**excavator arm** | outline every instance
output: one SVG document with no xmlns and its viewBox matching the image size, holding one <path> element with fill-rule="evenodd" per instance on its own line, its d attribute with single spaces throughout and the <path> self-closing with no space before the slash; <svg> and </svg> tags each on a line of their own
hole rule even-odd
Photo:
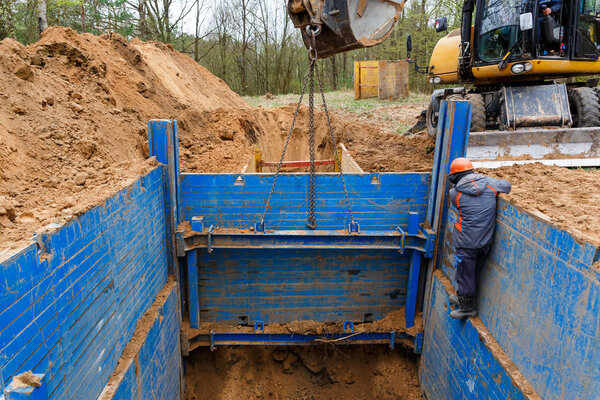
<svg viewBox="0 0 600 400">
<path fill-rule="evenodd" d="M 310 45 L 310 37 L 305 28 L 310 26 L 312 30 L 318 32 L 316 39 L 316 48 L 319 58 L 325 58 L 343 52 L 376 45 L 384 41 L 392 32 L 403 8 L 407 0 L 288 0 L 287 11 L 295 27 L 300 28 L 307 49 Z"/>
</svg>

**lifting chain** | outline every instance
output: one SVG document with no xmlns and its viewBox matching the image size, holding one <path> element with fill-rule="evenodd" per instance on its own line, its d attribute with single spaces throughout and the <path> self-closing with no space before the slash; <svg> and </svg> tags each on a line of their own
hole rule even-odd
<svg viewBox="0 0 600 400">
<path fill-rule="evenodd" d="M 310 47 L 308 53 L 310 64 L 302 88 L 299 100 L 295 110 L 291 124 L 277 168 L 260 224 L 263 228 L 265 219 L 270 208 L 271 201 L 277 181 L 291 137 L 307 87 L 309 85 L 309 92 L 308 96 L 309 104 L 309 150 L 310 156 L 309 179 L 307 228 L 314 230 L 317 226 L 315 212 L 315 179 L 316 175 L 315 152 L 315 132 L 314 109 L 314 79 L 316 74 L 321 97 L 328 125 L 328 128 L 336 162 L 339 167 L 339 174 L 344 190 L 347 205 L 351 222 L 351 227 L 355 225 L 347 188 L 341 167 L 341 161 L 337 150 L 337 146 L 329 112 L 325 99 L 324 90 L 317 63 L 318 55 L 316 48 L 316 37 L 321 31 L 321 27 L 309 25 L 305 28 L 310 38 Z"/>
</svg>

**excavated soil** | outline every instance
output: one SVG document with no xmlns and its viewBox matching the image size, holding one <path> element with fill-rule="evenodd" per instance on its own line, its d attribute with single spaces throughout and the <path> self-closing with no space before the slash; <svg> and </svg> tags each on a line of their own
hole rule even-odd
<svg viewBox="0 0 600 400">
<path fill-rule="evenodd" d="M 600 246 L 600 170 L 574 170 L 535 163 L 480 171 L 491 176 L 508 180 L 512 185 L 511 193 L 503 196 L 511 202 L 541 218 L 571 233 L 576 237 Z"/>
<path fill-rule="evenodd" d="M 366 346 L 261 347 L 222 347 L 212 352 L 207 349 L 197 349 L 186 360 L 186 374 L 185 379 L 187 400 L 231 400 L 254 399 L 311 400 L 351 399 L 412 400 L 422 399 L 418 383 L 416 356 L 405 349 L 390 350 L 386 345 Z"/>
<path fill-rule="evenodd" d="M 0 259 L 4 259 L 26 244 L 33 235 L 52 223 L 62 224 L 104 200 L 155 166 L 148 159 L 146 124 L 148 119 L 169 118 L 178 119 L 182 170 L 189 172 L 240 172 L 256 148 L 263 150 L 263 160 L 278 161 L 294 110 L 292 105 L 270 110 L 253 109 L 224 83 L 188 57 L 173 50 L 171 46 L 153 42 L 127 41 L 118 35 L 95 36 L 77 33 L 67 28 L 50 27 L 39 42 L 26 47 L 9 38 L 0 42 L 0 154 Z M 368 123 L 359 123 L 345 116 L 333 119 L 337 140 L 344 142 L 365 171 L 428 171 L 433 154 L 433 142 L 424 136 L 402 137 Z M 286 159 L 307 159 L 307 110 L 302 108 Z M 332 150 L 322 111 L 316 113 L 317 158 L 331 158 Z"/>
<path fill-rule="evenodd" d="M 240 172 L 247 163 L 255 148 L 261 149 L 265 161 L 278 161 L 295 109 L 292 105 L 271 109 L 253 109 L 224 83 L 188 57 L 173 50 L 170 46 L 154 42 L 128 41 L 117 35 L 96 36 L 77 33 L 67 28 L 53 27 L 46 31 L 38 43 L 25 47 L 10 38 L 0 42 L 0 158 L 0 259 L 4 259 L 26 244 L 33 235 L 52 223 L 64 223 L 104 200 L 154 167 L 155 162 L 148 160 L 146 124 L 148 119 L 165 118 L 177 119 L 180 124 L 180 149 L 182 170 L 186 172 Z M 504 174 L 513 183 L 514 191 L 508 198 L 523 208 L 544 214 L 553 222 L 581 237 L 597 243 L 599 238 L 597 172 L 559 169 L 538 165 L 504 168 L 490 174 Z M 355 115 L 342 109 L 332 120 L 337 142 L 343 142 L 364 171 L 430 171 L 435 143 L 425 135 L 399 135 L 376 116 Z M 285 159 L 307 159 L 307 109 L 302 108 Z M 324 114 L 319 110 L 316 115 L 317 158 L 331 158 L 332 150 Z M 418 116 L 419 108 L 414 106 L 414 117 Z"/>
</svg>

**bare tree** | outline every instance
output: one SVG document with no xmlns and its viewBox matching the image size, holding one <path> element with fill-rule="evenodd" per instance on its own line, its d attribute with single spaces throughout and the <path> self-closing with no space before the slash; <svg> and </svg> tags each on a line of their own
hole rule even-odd
<svg viewBox="0 0 600 400">
<path fill-rule="evenodd" d="M 187 0 L 181 0 L 178 14 L 172 16 L 172 7 L 175 0 L 146 0 L 145 3 L 148 7 L 147 12 L 156 25 L 156 31 L 160 40 L 167 43 L 171 43 L 172 39 L 172 34 L 174 30 L 181 22 L 194 8 L 194 3 L 191 3 Z"/>
<path fill-rule="evenodd" d="M 40 35 L 44 30 L 48 29 L 46 0 L 39 0 L 37 1 L 38 7 L 38 28 Z"/>
</svg>

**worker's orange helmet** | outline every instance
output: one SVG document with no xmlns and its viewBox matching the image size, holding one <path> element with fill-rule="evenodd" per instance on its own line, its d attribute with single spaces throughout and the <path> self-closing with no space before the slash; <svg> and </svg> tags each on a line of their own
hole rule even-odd
<svg viewBox="0 0 600 400">
<path fill-rule="evenodd" d="M 460 157 L 461 158 L 457 158 L 451 163 L 450 170 L 450 174 L 453 174 L 461 172 L 473 170 L 474 169 L 473 165 L 470 160 L 466 158 Z"/>
</svg>

